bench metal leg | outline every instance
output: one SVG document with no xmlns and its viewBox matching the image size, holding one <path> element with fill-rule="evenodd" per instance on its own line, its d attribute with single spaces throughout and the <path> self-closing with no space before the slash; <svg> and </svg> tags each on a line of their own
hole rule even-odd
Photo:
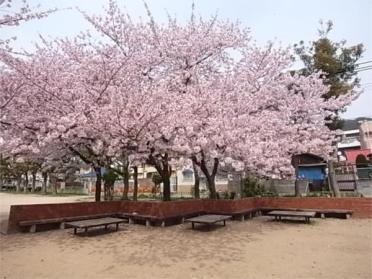
<svg viewBox="0 0 372 279">
<path fill-rule="evenodd" d="M 60 225 L 60 229 L 65 229 L 65 222 L 62 222 Z"/>
<path fill-rule="evenodd" d="M 85 233 L 87 233 L 88 229 L 89 228 L 85 227 Z"/>
<path fill-rule="evenodd" d="M 185 221 L 185 218 L 183 217 L 182 216 L 181 223 L 182 225 Z"/>
<path fill-rule="evenodd" d="M 35 233 L 36 231 L 36 225 L 34 224 L 35 225 L 31 225 L 29 232 L 31 233 Z"/>
<path fill-rule="evenodd" d="M 194 222 L 192 222 L 192 229 L 194 229 Z"/>
<path fill-rule="evenodd" d="M 119 223 L 116 223 L 116 231 L 118 231 Z"/>
<path fill-rule="evenodd" d="M 165 221 L 162 221 L 161 223 L 161 227 L 165 227 Z"/>
<path fill-rule="evenodd" d="M 226 226 L 226 223 L 224 219 L 223 221 L 223 225 Z"/>
<path fill-rule="evenodd" d="M 105 225 L 105 230 L 107 230 L 108 225 Z"/>
<path fill-rule="evenodd" d="M 325 217 L 325 213 L 321 213 L 321 218 L 324 219 Z"/>
<path fill-rule="evenodd" d="M 77 234 L 77 228 L 74 228 L 74 234 Z"/>
<path fill-rule="evenodd" d="M 149 227 L 150 225 L 150 221 L 148 220 L 146 220 L 146 227 Z"/>
<path fill-rule="evenodd" d="M 244 221 L 245 220 L 245 216 L 243 214 L 240 219 L 242 220 L 240 221 Z"/>
<path fill-rule="evenodd" d="M 135 221 L 131 218 L 129 218 L 128 221 L 129 224 L 133 224 L 134 222 Z"/>
</svg>

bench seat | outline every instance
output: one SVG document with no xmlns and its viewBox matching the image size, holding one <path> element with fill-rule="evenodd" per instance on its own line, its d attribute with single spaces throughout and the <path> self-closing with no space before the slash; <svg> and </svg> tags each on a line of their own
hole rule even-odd
<svg viewBox="0 0 372 279">
<path fill-rule="evenodd" d="M 29 232 L 33 233 L 36 232 L 36 226 L 38 225 L 55 224 L 60 224 L 60 228 L 63 229 L 65 228 L 65 222 L 77 221 L 82 220 L 93 219 L 97 218 L 110 217 L 116 217 L 117 213 L 104 213 L 100 214 L 88 215 L 75 216 L 71 216 L 56 218 L 47 218 L 43 219 L 27 220 L 21 221 L 17 224 L 21 227 L 30 227 Z"/>
<path fill-rule="evenodd" d="M 274 216 L 275 218 L 275 220 L 281 220 L 282 217 L 297 217 L 295 218 L 302 217 L 306 219 L 304 220 L 308 223 L 310 222 L 310 218 L 314 218 L 316 214 L 316 212 L 314 211 L 296 211 L 290 210 L 292 211 L 278 210 L 274 210 L 267 213 L 268 216 Z"/>
<path fill-rule="evenodd" d="M 352 210 L 344 209 L 332 209 L 302 208 L 278 208 L 268 207 L 264 207 L 259 209 L 263 215 L 265 215 L 269 212 L 274 210 L 293 211 L 314 212 L 312 211 L 316 212 L 316 216 L 314 217 L 319 217 L 323 218 L 328 217 L 341 217 L 346 219 L 350 218 L 353 213 L 353 211 Z"/>
<path fill-rule="evenodd" d="M 77 229 L 84 229 L 85 232 L 87 232 L 89 228 L 97 227 L 101 227 L 104 226 L 106 230 L 110 224 L 111 226 L 112 224 L 116 225 L 116 231 L 118 231 L 119 225 L 120 224 L 126 222 L 126 221 L 121 218 L 105 217 L 101 218 L 89 219 L 84 220 L 69 222 L 66 223 L 66 226 L 69 227 L 74 228 L 74 234 L 77 234 Z"/>
<path fill-rule="evenodd" d="M 145 214 L 133 213 L 118 213 L 116 216 L 120 218 L 128 218 L 129 222 L 130 223 L 134 223 L 137 221 L 143 222 L 144 221 L 146 226 L 155 225 L 159 225 L 163 227 L 167 225 L 167 223 L 172 222 L 183 223 L 185 219 L 203 214 L 205 213 L 203 212 L 191 212 L 193 213 L 177 214 L 170 215 L 164 216 L 158 216 Z"/>
<path fill-rule="evenodd" d="M 195 223 L 200 224 L 207 225 L 210 229 L 210 226 L 215 224 L 219 222 L 223 222 L 223 226 L 226 226 L 226 220 L 228 220 L 232 218 L 232 216 L 231 215 L 227 215 L 209 214 L 205 214 L 207 215 L 202 215 L 195 217 L 186 219 L 185 221 L 187 222 L 191 222 L 192 224 L 192 229 L 196 228 L 195 227 Z"/>
</svg>

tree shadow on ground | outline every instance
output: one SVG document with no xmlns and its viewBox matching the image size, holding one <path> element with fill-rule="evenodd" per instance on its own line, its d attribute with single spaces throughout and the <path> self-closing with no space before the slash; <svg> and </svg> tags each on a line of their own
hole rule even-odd
<svg viewBox="0 0 372 279">
<path fill-rule="evenodd" d="M 310 225 L 315 223 L 315 222 L 310 220 L 310 222 L 308 223 L 303 220 L 299 219 L 284 219 L 278 220 L 272 219 L 268 219 L 267 222 L 270 223 L 278 223 L 289 224 L 306 225 Z"/>
<path fill-rule="evenodd" d="M 120 231 L 124 231 L 126 229 L 122 226 L 120 227 L 119 227 L 118 231 L 116 231 L 115 227 L 108 227 L 107 229 L 102 227 L 92 228 L 91 227 L 88 231 L 80 230 L 78 229 L 76 234 L 74 234 L 74 232 L 73 228 L 68 228 L 66 229 L 71 229 L 70 235 L 71 234 L 78 237 L 94 237 L 102 235 L 106 235 L 114 233 Z"/>
<path fill-rule="evenodd" d="M 190 227 L 185 228 L 186 230 L 191 231 L 208 232 L 209 232 L 225 228 L 225 226 L 223 225 L 218 224 L 208 225 L 200 224 L 196 225 L 195 223 L 194 228 L 194 230 L 191 225 L 190 223 Z"/>
</svg>

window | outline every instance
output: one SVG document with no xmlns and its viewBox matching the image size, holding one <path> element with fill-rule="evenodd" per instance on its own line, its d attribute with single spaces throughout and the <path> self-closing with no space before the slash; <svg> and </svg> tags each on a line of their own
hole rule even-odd
<svg viewBox="0 0 372 279">
<path fill-rule="evenodd" d="M 192 181 L 193 179 L 193 171 L 190 169 L 184 169 L 186 170 L 182 171 L 183 179 L 183 181 Z"/>
</svg>

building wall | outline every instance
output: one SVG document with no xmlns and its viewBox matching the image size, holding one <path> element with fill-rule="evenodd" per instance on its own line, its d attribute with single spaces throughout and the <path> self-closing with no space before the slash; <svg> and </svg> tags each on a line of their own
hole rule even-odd
<svg viewBox="0 0 372 279">
<path fill-rule="evenodd" d="M 340 131 L 337 135 L 339 142 L 337 143 L 337 147 L 339 150 L 343 149 L 356 148 L 360 148 L 360 131 L 357 129 L 353 130 Z"/>
<path fill-rule="evenodd" d="M 367 148 L 372 149 L 372 121 L 365 121 L 360 124 L 360 136 L 361 148 Z"/>
</svg>

